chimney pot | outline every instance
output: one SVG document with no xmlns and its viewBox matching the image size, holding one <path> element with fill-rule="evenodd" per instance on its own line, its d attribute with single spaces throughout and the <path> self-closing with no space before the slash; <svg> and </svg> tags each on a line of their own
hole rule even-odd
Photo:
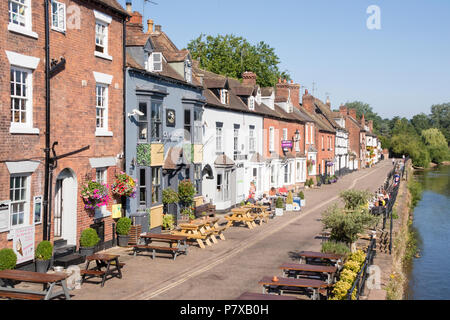
<svg viewBox="0 0 450 320">
<path fill-rule="evenodd" d="M 128 13 L 132 13 L 132 3 L 131 1 L 127 1 L 126 4 L 126 10 Z"/>
<path fill-rule="evenodd" d="M 153 28 L 154 22 L 152 19 L 149 19 L 147 22 L 148 25 L 148 29 L 147 33 L 151 33 L 153 32 Z"/>
<path fill-rule="evenodd" d="M 162 28 L 161 25 L 155 25 L 155 32 L 161 32 Z"/>
</svg>

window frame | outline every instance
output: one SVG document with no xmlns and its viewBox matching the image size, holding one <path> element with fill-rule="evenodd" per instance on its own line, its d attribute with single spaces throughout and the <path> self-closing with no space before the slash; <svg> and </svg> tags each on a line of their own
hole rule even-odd
<svg viewBox="0 0 450 320">
<path fill-rule="evenodd" d="M 249 153 L 251 154 L 256 152 L 256 142 L 255 127 L 254 125 L 250 125 L 249 128 Z"/>
<path fill-rule="evenodd" d="M 95 96 L 96 118 L 96 136 L 102 136 L 109 135 L 108 127 L 109 107 L 109 85 L 104 83 L 97 82 L 96 85 Z M 101 97 L 103 98 L 102 103 L 104 105 L 99 105 L 98 102 L 99 101 L 98 88 L 102 88 L 103 92 Z M 102 126 L 98 127 L 98 118 L 99 120 L 98 111 L 100 109 L 104 112 L 100 118 L 102 121 Z"/>
<path fill-rule="evenodd" d="M 19 84 L 25 86 L 26 96 L 13 95 L 10 89 L 10 101 L 11 123 L 11 128 L 15 128 L 19 129 L 26 128 L 32 128 L 33 124 L 33 87 L 32 70 L 14 65 L 10 65 L 10 88 L 14 84 L 14 90 L 16 94 L 17 85 Z M 13 104 L 14 99 L 25 100 L 25 122 L 20 121 L 18 122 L 14 121 L 14 117 L 13 113 L 14 111 L 13 107 L 14 103 Z M 26 74 L 26 78 L 25 82 L 17 82 L 16 79 L 17 72 L 20 72 L 22 76 L 22 74 Z M 14 82 L 11 78 L 12 73 L 14 76 Z M 23 93 L 23 87 L 22 90 Z M 21 113 L 21 111 L 18 112 Z"/>
<path fill-rule="evenodd" d="M 275 152 L 275 131 L 274 127 L 269 127 L 269 152 Z"/>
<path fill-rule="evenodd" d="M 151 166 L 150 169 L 151 192 L 150 193 L 151 198 L 150 199 L 151 206 L 156 206 L 162 204 L 162 190 L 163 186 L 162 181 L 162 166 Z M 158 176 L 158 184 L 154 183 L 155 176 Z M 158 196 L 157 197 L 157 201 L 154 201 L 154 195 Z M 155 175 L 154 174 L 154 170 L 156 170 L 157 171 Z M 155 190 L 154 191 L 155 186 L 159 189 Z"/>
<path fill-rule="evenodd" d="M 219 122 L 216 122 L 216 153 L 221 153 L 224 151 L 224 147 L 223 130 L 223 123 Z"/>
<path fill-rule="evenodd" d="M 30 225 L 29 221 L 30 209 L 30 196 L 31 178 L 31 174 L 22 173 L 18 174 L 10 174 L 10 184 L 9 188 L 10 194 L 9 204 L 10 202 L 9 225 L 9 230 L 14 230 L 26 226 Z M 17 177 L 24 178 L 23 186 L 24 192 L 24 198 L 19 201 L 11 199 L 11 193 L 14 188 L 11 188 L 11 179 L 19 178 Z M 13 206 L 19 203 L 23 203 L 23 222 L 20 224 L 13 224 L 14 215 L 13 210 Z M 15 187 L 15 182 L 14 185 Z"/>
<path fill-rule="evenodd" d="M 163 128 L 163 121 L 162 117 L 163 107 L 163 100 L 157 99 L 151 99 L 150 104 L 150 129 L 151 127 L 150 134 L 150 141 L 153 142 L 161 142 L 162 140 Z M 160 116 L 159 117 L 154 117 L 153 114 L 154 106 L 156 106 L 155 110 L 156 110 L 155 114 Z"/>
<path fill-rule="evenodd" d="M 38 34 L 32 31 L 32 0 L 25 0 L 25 3 L 21 4 L 16 0 L 8 0 L 8 30 L 12 32 L 18 33 L 38 40 Z M 25 7 L 25 14 L 23 15 L 24 25 L 20 25 L 20 23 L 14 23 L 12 19 L 12 15 L 14 14 L 11 9 L 12 9 L 12 2 L 19 6 L 21 5 Z"/>
<path fill-rule="evenodd" d="M 56 31 L 62 32 L 66 32 L 66 23 L 67 25 L 66 18 L 66 4 L 55 0 L 51 0 L 51 13 L 52 29 Z M 59 27 L 60 20 L 60 16 L 61 12 L 58 12 L 62 9 L 61 8 L 63 9 L 62 17 L 63 19 L 62 24 L 63 22 L 63 27 Z M 55 26 L 54 21 L 55 16 L 57 16 L 58 24 L 57 26 Z M 56 14 L 53 10 L 55 9 L 55 7 L 54 9 L 54 4 L 56 4 Z"/>
</svg>

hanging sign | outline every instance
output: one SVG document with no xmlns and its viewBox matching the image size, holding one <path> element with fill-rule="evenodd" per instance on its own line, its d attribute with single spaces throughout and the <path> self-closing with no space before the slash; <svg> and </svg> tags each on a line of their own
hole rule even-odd
<svg viewBox="0 0 450 320">
<path fill-rule="evenodd" d="M 122 204 L 116 204 L 112 205 L 112 218 L 115 219 L 120 218 L 122 217 L 122 213 L 121 208 L 122 210 Z"/>
<path fill-rule="evenodd" d="M 284 152 L 285 151 L 292 150 L 293 146 L 293 142 L 290 140 L 282 140 L 281 142 L 281 146 Z"/>
</svg>

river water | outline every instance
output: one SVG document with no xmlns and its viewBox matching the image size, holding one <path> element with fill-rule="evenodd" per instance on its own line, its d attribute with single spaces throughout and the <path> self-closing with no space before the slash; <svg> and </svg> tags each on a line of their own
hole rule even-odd
<svg viewBox="0 0 450 320">
<path fill-rule="evenodd" d="M 416 178 L 421 182 L 424 189 L 421 200 L 416 207 L 414 211 L 413 226 L 418 233 L 419 237 L 418 247 L 420 257 L 413 259 L 412 265 L 409 276 L 409 287 L 406 296 L 408 300 L 450 300 L 450 278 L 449 274 L 450 268 L 450 166 L 442 166 L 435 169 L 415 173 Z"/>
</svg>

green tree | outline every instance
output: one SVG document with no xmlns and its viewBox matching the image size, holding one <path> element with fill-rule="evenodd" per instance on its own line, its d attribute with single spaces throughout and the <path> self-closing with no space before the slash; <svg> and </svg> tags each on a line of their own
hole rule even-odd
<svg viewBox="0 0 450 320">
<path fill-rule="evenodd" d="M 280 71 L 279 68 L 280 61 L 273 48 L 262 41 L 254 45 L 250 44 L 245 38 L 233 35 L 219 35 L 215 36 L 201 34 L 199 37 L 190 41 L 187 46 L 193 58 L 199 61 L 201 67 L 211 72 L 239 79 L 242 79 L 242 73 L 246 71 L 253 71 L 257 76 L 257 83 L 263 87 L 276 85 L 278 78 L 290 80 L 290 77 L 287 71 Z"/>
<path fill-rule="evenodd" d="M 423 140 L 429 151 L 430 155 L 431 161 L 435 163 L 440 163 L 449 159 L 449 151 L 447 142 L 444 136 L 440 130 L 436 128 L 431 128 L 426 130 L 423 130 L 421 135 Z"/>
<path fill-rule="evenodd" d="M 411 123 L 414 127 L 419 135 L 421 135 L 422 131 L 425 130 L 426 130 L 432 127 L 431 120 L 426 114 L 422 113 L 416 115 L 411 119 Z"/>
<path fill-rule="evenodd" d="M 450 141 L 450 101 L 449 103 L 445 103 L 436 105 L 432 105 L 430 119 L 431 117 L 432 126 L 441 130 L 445 137 L 448 145 Z"/>
<path fill-rule="evenodd" d="M 347 108 L 356 109 L 356 114 L 358 119 L 362 119 L 361 118 L 363 114 L 366 121 L 371 120 L 373 121 L 373 129 L 374 133 L 379 134 L 387 134 L 389 130 L 387 124 L 383 120 L 377 113 L 373 111 L 372 107 L 368 104 L 360 101 L 354 101 L 352 102 L 348 102 L 345 104 Z"/>
</svg>

